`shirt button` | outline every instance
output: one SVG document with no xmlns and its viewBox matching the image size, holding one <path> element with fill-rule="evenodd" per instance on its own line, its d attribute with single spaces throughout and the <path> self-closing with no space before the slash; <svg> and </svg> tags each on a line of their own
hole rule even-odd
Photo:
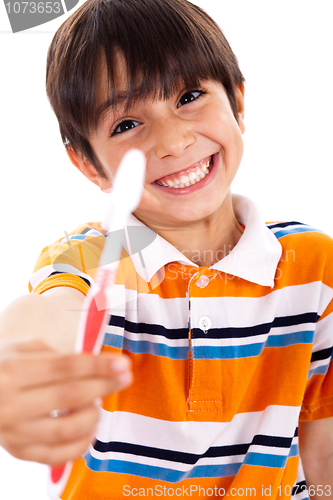
<svg viewBox="0 0 333 500">
<path fill-rule="evenodd" d="M 199 328 L 206 334 L 209 329 L 210 329 L 211 325 L 211 321 L 209 317 L 205 316 L 204 316 L 200 318 L 198 322 Z"/>
<path fill-rule="evenodd" d="M 207 286 L 209 283 L 209 277 L 205 275 L 203 275 L 197 280 L 196 284 L 199 288 L 203 288 Z"/>
</svg>

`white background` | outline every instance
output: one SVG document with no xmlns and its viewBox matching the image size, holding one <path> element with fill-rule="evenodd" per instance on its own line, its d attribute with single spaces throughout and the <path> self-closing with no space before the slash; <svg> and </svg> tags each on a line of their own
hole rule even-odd
<svg viewBox="0 0 333 500">
<path fill-rule="evenodd" d="M 296 220 L 312 224 L 333 236 L 332 203 L 331 189 L 333 164 L 332 155 L 333 133 L 332 62 L 333 32 L 331 26 L 331 0 L 250 0 L 196 0 L 197 4 L 207 10 L 219 23 L 237 56 L 246 81 L 245 154 L 233 191 L 250 196 L 257 201 L 266 220 Z M 79 223 L 101 219 L 106 198 L 71 165 L 62 146 L 57 124 L 46 98 L 44 87 L 46 52 L 54 33 L 65 17 L 22 33 L 12 34 L 2 1 L 0 7 L 0 49 L 1 73 L 0 84 L 1 170 L 0 193 L 1 241 L 1 272 L 0 309 L 17 296 L 27 292 L 27 285 L 35 260 L 43 247 L 76 227 Z M 46 466 L 21 462 L 12 458 L 0 447 L 0 499 L 45 500 Z"/>
</svg>

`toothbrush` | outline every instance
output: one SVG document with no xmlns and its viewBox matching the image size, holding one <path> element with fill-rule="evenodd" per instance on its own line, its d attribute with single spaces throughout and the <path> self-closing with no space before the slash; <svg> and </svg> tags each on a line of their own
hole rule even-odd
<svg viewBox="0 0 333 500">
<path fill-rule="evenodd" d="M 108 233 L 94 279 L 94 284 L 88 293 L 81 312 L 75 348 L 75 353 L 91 353 L 96 355 L 100 352 L 111 305 L 111 295 L 118 267 L 123 241 L 124 230 L 128 217 L 138 206 L 142 195 L 145 173 L 146 158 L 140 150 L 132 149 L 126 153 L 119 166 L 114 179 L 112 191 L 102 226 Z M 58 500 L 66 487 L 74 462 L 70 461 L 63 466 L 50 468 L 48 482 L 48 493 L 51 500 Z"/>
</svg>

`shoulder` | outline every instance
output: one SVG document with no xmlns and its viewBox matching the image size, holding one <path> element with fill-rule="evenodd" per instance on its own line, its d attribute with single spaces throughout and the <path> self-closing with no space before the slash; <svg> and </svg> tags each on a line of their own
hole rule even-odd
<svg viewBox="0 0 333 500">
<path fill-rule="evenodd" d="M 93 269 L 97 267 L 99 258 L 105 242 L 105 232 L 102 228 L 101 223 L 97 222 L 90 222 L 79 225 L 74 231 L 64 234 L 59 238 L 45 247 L 40 254 L 34 268 L 34 273 L 40 269 L 47 266 L 66 265 L 76 267 L 79 261 L 81 267 L 89 269 Z"/>
<path fill-rule="evenodd" d="M 295 282 L 301 281 L 308 282 L 321 281 L 333 288 L 333 239 L 329 236 L 321 231 L 309 225 L 299 222 L 291 221 L 289 222 L 268 223 L 267 226 L 272 232 L 278 240 L 282 247 L 282 255 L 280 265 L 284 270 L 288 269 L 294 277 Z"/>
<path fill-rule="evenodd" d="M 325 254 L 327 252 L 333 255 L 333 238 L 332 238 L 320 230 L 310 225 L 294 221 L 267 223 L 266 225 L 279 241 L 283 248 L 297 248 L 306 247 L 308 251 L 312 253 L 320 251 L 321 255 Z"/>
</svg>

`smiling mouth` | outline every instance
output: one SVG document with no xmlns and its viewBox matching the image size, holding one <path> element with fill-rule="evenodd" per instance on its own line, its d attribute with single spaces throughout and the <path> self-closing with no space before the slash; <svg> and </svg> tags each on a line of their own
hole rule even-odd
<svg viewBox="0 0 333 500">
<path fill-rule="evenodd" d="M 213 167 L 214 162 L 213 160 L 213 156 L 204 159 L 197 163 L 193 165 L 189 168 L 175 174 L 158 179 L 155 183 L 160 186 L 175 189 L 188 187 L 199 182 L 207 176 L 210 172 Z"/>
</svg>

